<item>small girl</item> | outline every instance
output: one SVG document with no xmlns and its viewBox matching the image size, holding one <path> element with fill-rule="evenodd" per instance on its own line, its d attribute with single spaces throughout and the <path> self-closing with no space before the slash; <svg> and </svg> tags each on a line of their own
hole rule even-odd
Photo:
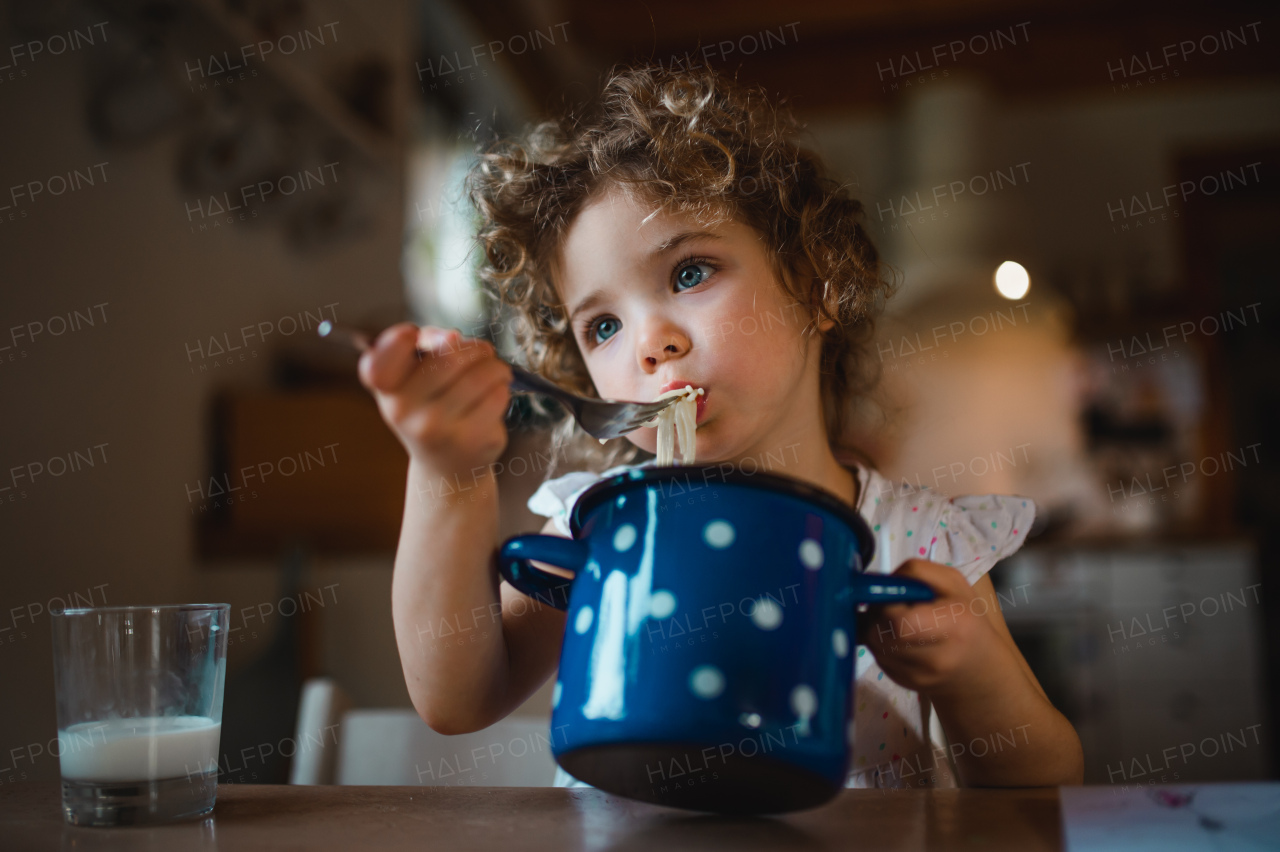
<svg viewBox="0 0 1280 852">
<path fill-rule="evenodd" d="M 649 400 L 672 388 L 698 387 L 696 461 L 758 466 L 761 459 L 775 460 L 772 470 L 823 488 L 856 509 L 889 548 L 889 564 L 935 589 L 935 602 L 874 607 L 859 619 L 851 787 L 1030 786 L 1082 783 L 1083 761 L 1077 733 L 1051 704 L 1010 637 L 987 571 L 1022 545 L 1036 512 L 1032 500 L 1008 496 L 946 498 L 929 490 L 895 486 L 862 460 L 846 439 L 847 411 L 869 384 L 866 353 L 874 316 L 891 290 L 861 223 L 861 205 L 824 174 L 816 157 L 795 146 L 795 121 L 759 91 L 743 89 L 707 70 L 640 68 L 614 73 L 590 111 L 536 127 L 524 141 L 499 143 L 482 155 L 469 180 L 470 195 L 481 217 L 482 277 L 511 312 L 527 365 L 563 387 L 603 398 Z M 557 666 L 566 613 L 531 602 L 500 579 L 495 566 L 499 499 L 492 466 L 506 447 L 509 372 L 489 343 L 449 331 L 403 324 L 387 330 L 361 359 L 360 375 L 410 456 L 407 500 L 393 579 L 393 618 L 408 691 L 421 717 L 436 731 L 455 735 L 482 729 L 505 717 L 544 683 Z M 589 468 L 543 482 L 528 507 L 549 519 L 543 532 L 569 536 L 567 517 L 579 495 L 600 478 L 631 466 L 653 464 L 656 430 L 642 428 L 601 447 L 566 418 L 555 429 L 552 448 Z M 448 623 L 461 641 L 438 642 L 438 625 Z M 464 481 L 468 488 L 446 495 L 439 483 Z"/>
</svg>

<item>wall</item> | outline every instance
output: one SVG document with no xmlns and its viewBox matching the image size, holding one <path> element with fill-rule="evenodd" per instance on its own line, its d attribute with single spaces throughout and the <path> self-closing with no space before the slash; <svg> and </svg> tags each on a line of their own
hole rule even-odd
<svg viewBox="0 0 1280 852">
<path fill-rule="evenodd" d="M 267 354 L 200 373 L 187 350 L 199 340 L 336 302 L 338 317 L 403 310 L 400 259 L 403 217 L 398 162 L 391 160 L 390 190 L 379 195 L 363 235 L 303 253 L 290 248 L 277 227 L 235 228 L 192 234 L 175 174 L 181 140 L 171 134 L 137 148 L 103 150 L 88 133 L 86 104 L 95 80 L 92 49 L 33 62 L 27 75 L 0 83 L 0 182 L 5 188 L 105 162 L 105 179 L 55 198 L 46 194 L 25 205 L 26 216 L 0 223 L 0 327 L 0 408 L 0 486 L 11 485 L 10 470 L 102 444 L 96 465 L 0 493 L 0 755 L 0 785 L 57 776 L 57 760 L 28 745 L 48 743 L 55 730 L 48 605 L 75 592 L 99 605 L 214 600 L 248 608 L 279 600 L 275 566 L 269 563 L 202 564 L 196 559 L 188 488 L 207 472 L 209 401 L 217 388 L 267 386 Z M 320 558 L 304 585 L 313 588 L 335 583 L 333 603 L 322 612 L 321 666 L 349 687 L 358 704 L 407 704 L 389 624 L 390 558 L 338 560 Z M 408 73 L 407 4 L 384 0 L 361 11 L 378 26 L 395 67 Z M 101 304 L 96 325 L 12 346 L 9 329 Z M 228 666 L 235 671 L 260 656 L 283 619 L 277 614 L 252 641 L 232 645 Z"/>
</svg>

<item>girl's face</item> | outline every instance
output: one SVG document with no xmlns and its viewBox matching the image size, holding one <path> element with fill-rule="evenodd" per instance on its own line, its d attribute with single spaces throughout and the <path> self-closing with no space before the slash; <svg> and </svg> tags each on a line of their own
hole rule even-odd
<svg viewBox="0 0 1280 852">
<path fill-rule="evenodd" d="M 820 337 L 803 334 L 809 316 L 803 307 L 785 294 L 774 275 L 766 246 L 753 228 L 731 221 L 709 227 L 686 215 L 658 213 L 626 191 L 613 187 L 588 204 L 578 215 L 567 233 L 558 262 L 557 289 L 570 315 L 571 328 L 600 397 L 645 402 L 672 388 L 688 385 L 707 391 L 698 401 L 697 457 L 700 462 L 742 458 L 760 452 L 780 452 L 795 441 L 813 438 L 813 417 L 821 428 L 819 381 Z M 647 452 L 656 452 L 656 429 L 640 428 L 626 437 Z"/>
</svg>

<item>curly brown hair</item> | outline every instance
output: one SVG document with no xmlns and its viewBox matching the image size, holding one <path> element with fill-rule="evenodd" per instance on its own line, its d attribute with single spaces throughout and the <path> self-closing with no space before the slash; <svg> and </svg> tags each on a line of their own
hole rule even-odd
<svg viewBox="0 0 1280 852">
<path fill-rule="evenodd" d="M 614 184 L 634 191 L 661 210 L 689 213 L 708 223 L 731 218 L 754 228 L 763 238 L 773 260 L 775 276 L 788 296 L 808 308 L 808 334 L 829 318 L 835 325 L 823 334 L 820 366 L 825 425 L 833 447 L 858 454 L 844 439 L 851 406 L 878 379 L 878 367 L 866 354 L 876 316 L 894 286 L 861 222 L 864 207 L 826 173 L 818 157 L 797 145 L 798 123 L 789 111 L 774 104 L 762 89 L 743 87 L 709 69 L 644 66 L 611 71 L 601 93 L 587 109 L 535 126 L 520 140 L 499 140 L 481 151 L 467 181 L 467 192 L 480 215 L 481 276 L 488 292 L 509 315 L 526 366 L 563 386 L 593 397 L 596 393 L 553 282 L 554 263 L 575 215 L 605 188 Z M 639 459 L 644 451 L 622 440 L 603 448 L 564 417 L 553 432 L 553 458 L 570 455 L 596 469 Z"/>
</svg>

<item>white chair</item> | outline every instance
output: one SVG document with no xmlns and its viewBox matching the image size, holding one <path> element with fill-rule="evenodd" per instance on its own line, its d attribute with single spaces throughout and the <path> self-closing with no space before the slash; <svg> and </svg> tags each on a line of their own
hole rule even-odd
<svg viewBox="0 0 1280 852">
<path fill-rule="evenodd" d="M 350 700 L 340 687 L 330 678 L 311 678 L 304 683 L 300 696 L 289 783 L 302 785 L 333 784 L 338 755 L 338 732 L 343 718 L 350 706 Z"/>
<path fill-rule="evenodd" d="M 412 709 L 369 709 L 344 711 L 347 701 L 339 688 L 325 678 L 305 683 L 298 713 L 298 748 L 291 775 L 291 784 L 400 785 L 553 786 L 557 768 L 551 752 L 552 736 L 548 720 L 511 716 L 479 732 L 454 736 L 441 735 L 428 727 Z M 324 747 L 314 748 L 318 740 Z"/>
</svg>

